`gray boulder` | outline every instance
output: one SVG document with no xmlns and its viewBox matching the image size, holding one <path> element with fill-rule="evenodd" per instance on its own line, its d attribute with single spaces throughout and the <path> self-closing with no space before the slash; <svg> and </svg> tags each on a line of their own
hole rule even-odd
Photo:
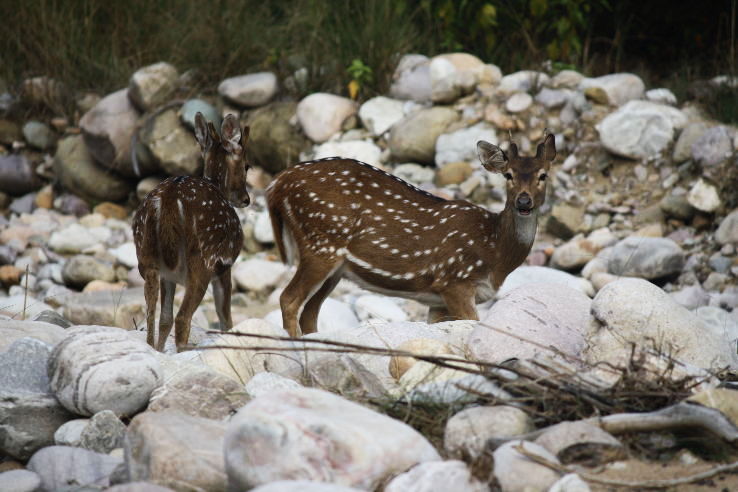
<svg viewBox="0 0 738 492">
<path fill-rule="evenodd" d="M 583 90 L 594 88 L 602 90 L 606 96 L 606 103 L 615 106 L 621 106 L 632 100 L 642 99 L 644 96 L 645 85 L 640 77 L 631 73 L 618 73 L 601 76 L 596 78 L 584 79 L 580 84 L 579 88 Z"/>
<path fill-rule="evenodd" d="M 200 148 L 193 134 L 183 126 L 177 114 L 176 110 L 172 108 L 164 111 L 147 122 L 141 133 L 141 140 L 147 147 L 151 154 L 162 170 L 171 175 L 197 175 L 201 173 L 202 161 Z"/>
<path fill-rule="evenodd" d="M 222 81 L 218 87 L 219 94 L 237 105 L 248 107 L 254 107 L 261 106 L 269 102 L 273 98 L 277 91 L 277 78 L 275 74 L 271 72 L 261 72 L 228 78 Z"/>
<path fill-rule="evenodd" d="M 6 155 L 0 155 L 0 192 L 6 193 L 12 196 L 20 196 L 40 188 L 42 183 L 35 171 L 34 167 L 29 159 L 23 154 L 10 154 Z"/>
<path fill-rule="evenodd" d="M 136 321 L 145 320 L 146 307 L 142 287 L 129 289 L 80 293 L 74 293 L 58 297 L 54 300 L 61 306 L 62 316 L 76 325 L 92 325 L 115 326 L 129 330 L 136 329 Z"/>
<path fill-rule="evenodd" d="M 720 125 L 710 128 L 703 132 L 691 145 L 692 156 L 695 161 L 704 167 L 712 167 L 719 164 L 729 157 L 733 152 L 733 137 L 728 127 Z"/>
<path fill-rule="evenodd" d="M 723 245 L 728 244 L 738 244 L 738 209 L 735 209 L 722 219 L 718 228 L 715 233 L 715 239 L 718 243 Z"/>
<path fill-rule="evenodd" d="M 486 492 L 490 490 L 488 485 L 476 479 L 463 461 L 454 460 L 421 463 L 410 470 L 395 477 L 384 487 L 384 492 L 434 492 L 439 491 L 472 492 Z"/>
<path fill-rule="evenodd" d="M 195 124 L 195 117 L 198 112 L 202 113 L 206 121 L 213 122 L 215 128 L 221 128 L 222 117 L 216 108 L 211 104 L 201 99 L 189 99 L 184 103 L 180 109 L 180 119 L 189 129 L 194 130 Z"/>
<path fill-rule="evenodd" d="M 436 142 L 439 136 L 444 133 L 447 127 L 452 123 L 458 120 L 459 116 L 457 112 L 447 107 L 434 107 L 426 109 L 422 109 L 408 116 L 393 126 L 390 132 L 389 147 L 393 157 L 399 161 L 412 161 L 424 163 L 430 163 L 434 162 Z"/>
<path fill-rule="evenodd" d="M 62 328 L 56 325 L 44 322 L 32 321 L 8 320 L 0 319 L 0 351 L 5 351 L 15 341 L 26 337 L 41 341 L 51 346 L 55 345 L 63 339 L 66 335 L 66 331 Z M 7 303 L 8 298 L 2 300 Z"/>
<path fill-rule="evenodd" d="M 66 262 L 62 270 L 62 275 L 66 285 L 77 288 L 82 288 L 90 282 L 94 280 L 101 280 L 107 282 L 113 282 L 116 278 L 116 274 L 112 266 L 108 263 L 87 255 L 75 255 Z"/>
<path fill-rule="evenodd" d="M 692 145 L 707 131 L 709 127 L 707 123 L 702 121 L 697 121 L 688 123 L 681 132 L 676 142 L 672 156 L 675 163 L 680 164 L 692 157 Z"/>
<path fill-rule="evenodd" d="M 42 485 L 40 475 L 28 470 L 19 469 L 17 470 L 11 470 L 0 473 L 0 490 L 18 492 L 40 492 Z"/>
<path fill-rule="evenodd" d="M 494 475 L 503 492 L 512 492 L 547 491 L 559 478 L 558 472 L 542 464 L 538 463 L 520 452 L 516 448 L 521 445 L 528 454 L 541 457 L 547 461 L 558 464 L 557 458 L 540 445 L 525 441 L 511 441 L 497 448 L 493 453 L 494 463 Z"/>
<path fill-rule="evenodd" d="M 84 449 L 65 446 L 51 446 L 40 450 L 33 455 L 27 465 L 28 470 L 37 473 L 41 479 L 43 491 L 58 491 L 69 490 L 72 485 L 85 487 L 106 488 L 110 485 L 110 477 L 114 470 L 122 463 L 122 459 L 105 454 L 98 453 Z"/>
<path fill-rule="evenodd" d="M 249 144 L 246 148 L 248 153 L 253 159 L 254 164 L 258 165 L 267 171 L 274 174 L 299 161 L 300 153 L 310 148 L 310 141 L 301 133 L 299 125 L 295 125 L 291 122 L 296 114 L 297 104 L 293 102 L 275 102 L 250 112 L 246 123 L 250 126 Z"/>
<path fill-rule="evenodd" d="M 430 102 L 432 92 L 431 87 L 430 64 L 430 59 L 424 55 L 414 54 L 406 54 L 401 59 L 394 72 L 390 89 L 390 96 L 397 99 L 406 100 L 413 100 L 417 102 Z"/>
<path fill-rule="evenodd" d="M 685 265 L 685 254 L 681 247 L 672 240 L 665 238 L 658 238 L 629 236 L 616 244 L 611 251 L 608 265 L 609 273 L 616 275 L 635 277 L 647 279 L 656 279 L 679 273 Z"/>
<path fill-rule="evenodd" d="M 477 459 L 485 453 L 487 441 L 491 438 L 499 438 L 512 437 L 530 432 L 535 429 L 532 419 L 522 410 L 516 407 L 500 405 L 496 406 L 481 406 L 468 408 L 453 415 L 447 422 L 444 433 L 444 448 L 449 456 L 461 459 Z"/>
<path fill-rule="evenodd" d="M 479 123 L 479 124 L 452 132 L 439 135 L 435 144 L 435 165 L 440 168 L 449 163 L 461 161 L 469 162 L 477 169 L 481 168 L 477 155 L 476 145 L 478 140 L 483 140 L 494 143 L 497 142 L 497 137 L 494 127 L 486 123 Z"/>
<path fill-rule="evenodd" d="M 169 100 L 177 88 L 179 75 L 176 68 L 171 64 L 164 62 L 160 62 L 141 68 L 134 72 L 130 79 L 128 89 L 128 96 L 135 105 L 142 111 L 147 111 L 165 103 Z"/>
<path fill-rule="evenodd" d="M 301 100 L 298 104 L 296 110 L 297 118 L 305 134 L 315 143 L 322 143 L 341 130 L 348 119 L 356 114 L 358 108 L 355 102 L 347 98 L 327 93 L 313 93 Z"/>
<path fill-rule="evenodd" d="M 49 126 L 41 122 L 32 120 L 25 123 L 22 130 L 25 139 L 31 147 L 41 150 L 46 150 L 52 147 L 55 143 L 57 138 L 56 135 Z"/>
</svg>

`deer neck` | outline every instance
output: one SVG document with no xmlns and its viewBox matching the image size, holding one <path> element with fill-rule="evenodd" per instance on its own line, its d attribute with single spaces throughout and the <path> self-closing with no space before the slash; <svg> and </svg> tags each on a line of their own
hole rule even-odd
<svg viewBox="0 0 738 492">
<path fill-rule="evenodd" d="M 221 159 L 214 159 L 211 161 L 206 163 L 203 173 L 203 178 L 209 181 L 214 185 L 225 195 L 227 188 L 227 174 L 224 169 L 226 165 Z"/>
<path fill-rule="evenodd" d="M 518 213 L 514 206 L 508 204 L 501 214 L 499 231 L 497 241 L 498 245 L 508 245 L 525 258 L 529 252 L 533 244 L 537 228 L 538 214 L 535 208 L 529 215 L 523 216 Z"/>
</svg>

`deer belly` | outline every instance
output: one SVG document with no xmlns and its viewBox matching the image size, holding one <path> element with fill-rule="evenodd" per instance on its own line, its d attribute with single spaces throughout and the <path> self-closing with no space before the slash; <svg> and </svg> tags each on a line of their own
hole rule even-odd
<svg viewBox="0 0 738 492">
<path fill-rule="evenodd" d="M 353 263 L 349 260 L 346 267 L 343 272 L 343 276 L 366 290 L 393 297 L 398 297 L 415 300 L 429 306 L 443 306 L 444 302 L 439 295 L 429 291 L 415 291 L 404 288 L 401 281 L 394 281 L 390 280 L 379 285 L 371 275 L 362 270 L 363 268 Z"/>
</svg>

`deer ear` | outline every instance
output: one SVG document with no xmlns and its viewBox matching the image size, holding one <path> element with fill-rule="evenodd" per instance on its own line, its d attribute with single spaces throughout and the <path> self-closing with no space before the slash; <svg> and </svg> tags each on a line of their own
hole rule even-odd
<svg viewBox="0 0 738 492">
<path fill-rule="evenodd" d="M 555 139 L 554 135 L 549 133 L 546 136 L 543 143 L 539 144 L 537 148 L 536 158 L 542 158 L 547 161 L 553 161 L 556 156 Z"/>
<path fill-rule="evenodd" d="M 212 139 L 211 135 L 209 131 L 208 124 L 205 119 L 202 113 L 198 112 L 195 117 L 195 136 L 197 141 L 201 147 L 204 151 L 208 150 L 212 145 Z"/>
<path fill-rule="evenodd" d="M 240 154 L 242 150 L 241 142 L 242 138 L 241 128 L 237 119 L 234 114 L 228 114 L 223 121 L 221 129 L 221 139 L 223 147 L 230 153 Z"/>
<path fill-rule="evenodd" d="M 250 127 L 245 125 L 242 129 L 242 141 L 240 145 L 245 146 L 248 141 L 250 133 Z"/>
<path fill-rule="evenodd" d="M 507 168 L 508 162 L 506 154 L 497 146 L 485 141 L 481 140 L 477 142 L 477 151 L 480 161 L 485 169 L 491 172 L 502 172 Z"/>
</svg>

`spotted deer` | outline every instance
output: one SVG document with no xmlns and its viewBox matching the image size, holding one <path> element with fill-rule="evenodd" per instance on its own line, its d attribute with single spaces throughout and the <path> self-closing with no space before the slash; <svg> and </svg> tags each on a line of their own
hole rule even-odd
<svg viewBox="0 0 738 492">
<path fill-rule="evenodd" d="M 246 173 L 249 167 L 245 157 L 244 147 L 248 138 L 249 127 L 241 128 L 235 115 L 227 115 L 222 124 L 220 137 L 212 123 L 207 123 L 200 112 L 195 117 L 195 135 L 204 159 L 203 177 L 179 176 L 166 179 L 147 195 L 133 216 L 133 232 L 138 260 L 138 268 L 145 282 L 144 292 L 146 304 L 147 342 L 161 352 L 174 322 L 176 349 L 182 351 L 188 342 L 192 316 L 205 294 L 208 284 L 212 283 L 216 310 L 222 329 L 229 330 L 232 326 L 230 307 L 231 287 L 231 268 L 242 247 L 243 239 L 239 219 L 233 207 L 245 207 L 251 202 L 246 187 Z M 176 317 L 173 321 L 173 301 L 176 284 L 185 285 L 185 295 Z M 161 306 L 158 340 L 155 346 L 155 312 L 159 290 L 161 295 Z"/>
<path fill-rule="evenodd" d="M 284 328 L 294 337 L 316 331 L 320 306 L 341 278 L 348 278 L 366 289 L 388 295 L 418 300 L 430 307 L 429 320 L 456 319 L 478 319 L 475 304 L 491 298 L 509 273 L 521 264 L 530 251 L 536 232 L 538 210 L 545 200 L 547 174 L 556 155 L 554 135 L 547 134 L 534 157 L 520 156 L 516 145 L 511 142 L 507 153 L 497 146 L 484 141 L 477 142 L 478 155 L 486 171 L 503 174 L 507 181 L 507 201 L 502 213 L 494 213 L 464 200 L 448 200 L 435 196 L 366 163 L 336 157 L 300 163 L 282 172 L 267 189 L 267 201 L 276 243 L 284 262 L 297 262 L 296 272 L 280 297 Z"/>
</svg>

